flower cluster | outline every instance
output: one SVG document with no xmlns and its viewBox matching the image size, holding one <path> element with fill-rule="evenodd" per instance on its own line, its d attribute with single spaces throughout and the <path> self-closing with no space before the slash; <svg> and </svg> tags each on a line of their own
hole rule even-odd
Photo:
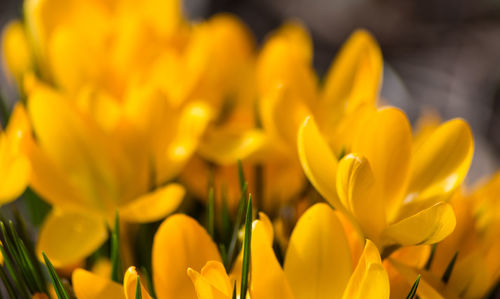
<svg viewBox="0 0 500 299">
<path fill-rule="evenodd" d="M 198 23 L 185 18 L 178 0 L 64 0 L 24 0 L 23 19 L 12 21 L 3 29 L 2 50 L 6 72 L 20 95 L 0 136 L 0 205 L 15 201 L 37 211 L 46 206 L 33 247 L 27 234 L 17 235 L 14 225 L 2 229 L 2 251 L 7 269 L 0 272 L 5 287 L 10 295 L 69 298 L 274 298 L 481 298 L 494 288 L 500 277 L 500 174 L 473 189 L 462 187 L 473 157 L 474 140 L 469 126 L 462 118 L 443 121 L 425 116 L 414 131 L 404 111 L 383 104 L 380 94 L 384 59 L 375 39 L 365 30 L 354 31 L 339 51 L 323 79 L 313 69 L 313 43 L 307 31 L 299 21 L 289 21 L 270 34 L 264 44 L 258 47 L 247 27 L 234 15 L 220 14 Z M 44 256 L 54 286 L 47 287 L 38 266 Z"/>
</svg>

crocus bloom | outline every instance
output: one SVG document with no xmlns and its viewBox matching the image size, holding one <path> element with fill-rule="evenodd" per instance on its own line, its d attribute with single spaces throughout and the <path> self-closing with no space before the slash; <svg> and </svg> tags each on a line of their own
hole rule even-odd
<svg viewBox="0 0 500 299">
<path fill-rule="evenodd" d="M 382 108 L 375 111 L 367 113 L 359 121 L 363 124 L 352 132 L 352 143 L 345 155 L 339 160 L 320 131 L 313 117 L 307 118 L 300 129 L 298 139 L 299 154 L 303 168 L 310 181 L 326 200 L 341 211 L 359 227 L 361 233 L 375 242 L 384 256 L 400 246 L 430 244 L 438 242 L 451 233 L 455 226 L 455 218 L 452 207 L 445 201 L 464 179 L 472 159 L 473 147 L 472 135 L 466 122 L 460 119 L 451 120 L 443 124 L 433 132 L 416 148 L 412 149 L 412 135 L 409 123 L 404 113 L 395 108 Z"/>
<path fill-rule="evenodd" d="M 272 248 L 273 230 L 268 218 L 261 213 L 261 219 L 253 221 L 251 248 L 251 268 L 249 296 L 253 298 L 318 298 L 326 296 L 340 298 L 389 298 L 389 282 L 376 247 L 371 241 L 367 241 L 361 256 L 355 255 L 336 212 L 325 204 L 317 204 L 309 209 L 298 222 L 290 241 L 290 246 L 287 251 L 284 268 L 279 265 Z M 153 248 L 153 277 L 157 299 L 176 298 L 231 298 L 234 282 L 241 278 L 241 253 L 236 261 L 230 274 L 226 273 L 216 246 L 206 231 L 193 219 L 187 216 L 179 214 L 168 217 L 160 227 L 155 237 Z M 118 284 L 81 269 L 74 271 L 73 278 L 76 295 L 80 298 L 134 298 L 137 274 L 132 267 L 125 275 L 123 288 Z M 143 296 L 147 290 L 143 289 Z"/>
<path fill-rule="evenodd" d="M 388 267 L 394 267 L 407 285 L 414 275 L 421 274 L 423 279 L 422 286 L 416 293 L 422 298 L 481 298 L 487 295 L 500 279 L 500 265 L 499 261 L 500 243 L 500 219 L 497 214 L 500 209 L 498 198 L 500 183 L 500 174 L 498 173 L 472 192 L 465 194 L 459 192 L 452 198 L 450 202 L 454 209 L 457 216 L 457 227 L 451 235 L 436 246 L 432 259 L 426 267 L 409 264 L 409 257 L 403 258 L 399 256 L 391 257 Z M 446 278 L 445 274 L 456 254 L 456 259 L 453 263 L 451 271 Z"/>
<path fill-rule="evenodd" d="M 381 263 L 380 256 L 376 247 L 372 242 L 368 240 L 359 259 L 353 260 L 352 250 L 346 237 L 344 229 L 335 212 L 327 204 L 317 204 L 305 212 L 299 220 L 291 236 L 283 268 L 279 265 L 272 248 L 272 242 L 273 238 L 272 229 L 265 221 L 255 221 L 253 225 L 251 247 L 251 274 L 249 294 L 251 298 L 322 298 L 326 297 L 337 298 L 389 298 L 389 283 L 387 275 Z M 194 284 L 199 299 L 220 298 L 231 298 L 233 282 L 226 273 L 222 265 L 215 261 L 210 261 L 202 268 L 201 273 L 191 269 L 188 272 Z"/>
<path fill-rule="evenodd" d="M 164 103 L 161 97 L 144 97 L 141 109 L 120 112 L 112 126 L 104 128 L 97 117 L 107 113 L 108 106 L 90 106 L 96 109 L 92 113 L 77 106 L 79 100 L 90 102 L 103 99 L 85 94 L 75 103 L 49 87 L 41 86 L 31 92 L 28 99 L 28 110 L 36 140 L 30 143 L 28 153 L 32 166 L 30 184 L 34 190 L 55 207 L 41 227 L 37 248 L 46 252 L 56 266 L 62 266 L 74 263 L 96 250 L 107 239 L 107 223 L 112 223 L 115 213 L 119 213 L 121 219 L 134 222 L 157 221 L 177 208 L 184 195 L 184 188 L 177 184 L 167 184 L 178 172 L 196 148 L 196 144 L 211 115 L 206 105 L 193 103 L 182 109 L 179 115 L 170 110 L 153 105 Z M 142 133 L 140 124 L 147 125 L 158 124 L 147 134 Z M 168 121 L 157 122 L 167 116 Z"/>
</svg>

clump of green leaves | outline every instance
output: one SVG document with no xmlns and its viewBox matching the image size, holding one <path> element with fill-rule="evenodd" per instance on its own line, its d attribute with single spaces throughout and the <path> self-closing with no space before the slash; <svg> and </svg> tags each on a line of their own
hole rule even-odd
<svg viewBox="0 0 500 299">
<path fill-rule="evenodd" d="M 35 294 L 44 294 L 48 295 L 48 281 L 46 275 L 48 273 L 57 295 L 59 299 L 70 299 L 63 284 L 46 255 L 42 253 L 47 267 L 47 273 L 43 268 L 35 253 L 33 244 L 28 236 L 25 225 L 21 217 L 15 212 L 16 223 L 2 219 L 0 222 L 0 248 L 4 261 L 3 267 L 0 267 L 0 278 L 9 297 L 14 298 L 24 298 L 29 299 Z"/>
</svg>

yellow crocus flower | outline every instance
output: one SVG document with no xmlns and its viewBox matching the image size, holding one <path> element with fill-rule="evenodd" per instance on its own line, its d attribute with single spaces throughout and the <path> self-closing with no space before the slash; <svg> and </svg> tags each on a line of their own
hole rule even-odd
<svg viewBox="0 0 500 299">
<path fill-rule="evenodd" d="M 207 261 L 221 261 L 217 247 L 203 227 L 190 217 L 182 214 L 177 214 L 169 217 L 162 223 L 155 235 L 152 252 L 153 278 L 157 298 L 196 298 L 196 293 L 186 272 L 188 268 L 201 269 Z M 136 274 L 134 268 L 129 268 L 126 273 L 123 286 L 82 269 L 77 269 L 73 274 L 73 282 L 75 293 L 78 298 L 87 299 L 94 299 L 135 298 Z M 147 290 L 143 289 L 142 294 L 147 294 Z"/>
<path fill-rule="evenodd" d="M 136 1 L 124 0 L 107 2 L 74 0 L 67 1 L 49 0 L 26 0 L 24 4 L 25 28 L 18 22 L 9 26 L 4 37 L 4 47 L 7 63 L 16 76 L 20 72 L 37 67 L 42 81 L 52 84 L 71 96 L 77 95 L 83 88 L 102 91 L 120 100 L 132 86 L 150 84 L 163 93 L 175 107 L 189 100 L 203 100 L 217 106 L 227 97 L 242 96 L 244 77 L 248 74 L 254 43 L 246 27 L 235 17 L 228 14 L 216 15 L 209 20 L 198 24 L 191 24 L 184 18 L 179 0 L 160 1 L 156 0 Z M 13 51 L 14 46 L 27 50 L 26 56 Z M 20 62 L 28 64 L 28 57 L 35 57 L 35 63 L 20 67 Z"/>
<path fill-rule="evenodd" d="M 242 159 L 250 181 L 250 186 L 263 186 L 257 193 L 261 195 L 263 203 L 259 207 L 272 214 L 276 214 L 283 203 L 297 197 L 304 187 L 304 177 L 299 163 L 295 144 L 298 128 L 305 117 L 313 111 L 330 122 L 335 119 L 329 130 L 347 140 L 349 136 L 347 129 L 357 124 L 357 108 L 363 98 L 374 104 L 380 82 L 382 61 L 379 49 L 371 36 L 364 31 L 358 31 L 350 38 L 333 64 L 322 96 L 319 90 L 316 76 L 312 66 L 312 43 L 306 30 L 298 22 L 288 22 L 269 38 L 258 56 L 256 70 L 258 102 L 258 116 L 262 123 L 262 129 L 253 129 L 254 125 L 242 128 L 240 120 L 239 126 L 214 130 L 207 134 L 201 144 L 199 152 L 202 157 L 222 167 L 213 167 L 215 184 L 226 188 L 230 202 L 234 206 L 238 199 L 239 186 L 233 175 L 236 159 Z M 182 175 L 189 189 L 198 190 L 197 194 L 204 194 L 209 183 L 208 179 L 209 167 L 199 159 L 190 161 L 188 172 Z M 340 71 L 352 80 L 343 82 L 347 85 L 342 93 L 332 91 Z M 355 91 L 367 84 L 375 86 L 369 96 Z M 325 114 L 323 104 L 327 103 L 335 109 L 328 109 L 332 114 Z M 262 182 L 251 182 L 258 171 Z M 253 106 L 247 106 L 246 114 L 252 115 Z M 244 121 L 256 122 L 250 117 L 243 115 Z M 356 102 L 345 109 L 345 102 Z M 356 79 L 363 76 L 364 83 Z"/>
<path fill-rule="evenodd" d="M 317 204 L 305 212 L 298 222 L 291 236 L 283 268 L 279 265 L 272 248 L 272 228 L 264 221 L 256 220 L 253 224 L 251 250 L 251 273 L 249 298 L 322 298 L 326 297 L 337 298 L 389 298 L 389 284 L 388 277 L 381 263 L 380 256 L 376 247 L 371 241 L 367 241 L 359 260 L 353 261 L 352 250 L 345 234 L 344 229 L 335 212 L 325 204 Z M 191 269 L 188 272 L 194 284 L 199 299 L 222 298 L 231 298 L 233 283 L 221 264 L 215 261 L 210 261 L 202 268 L 201 273 Z"/>
<path fill-rule="evenodd" d="M 104 127 L 99 116 L 106 115 L 109 108 L 103 98 L 87 93 L 82 94 L 83 100 L 71 101 L 62 94 L 42 84 L 30 93 L 28 100 L 28 112 L 36 139 L 30 143 L 28 153 L 32 166 L 30 186 L 55 207 L 41 226 L 37 247 L 39 251 L 44 250 L 57 267 L 73 264 L 87 256 L 100 246 L 107 239 L 107 223 L 112 223 L 115 213 L 119 213 L 121 219 L 134 222 L 147 222 L 159 220 L 177 208 L 184 195 L 184 188 L 177 183 L 166 183 L 176 176 L 196 148 L 198 140 L 210 118 L 210 109 L 204 104 L 191 103 L 182 108 L 179 114 L 162 104 L 167 102 L 163 97 L 145 96 L 141 108 L 129 111 L 117 110 L 115 121 Z M 94 105 L 92 101 L 99 99 L 101 105 Z M 92 103 L 83 108 L 81 103 Z M 169 120 L 162 122 L 165 116 Z"/>
<path fill-rule="evenodd" d="M 299 130 L 298 147 L 300 159 L 305 172 L 310 181 L 328 202 L 347 215 L 366 237 L 374 241 L 385 256 L 400 246 L 431 244 L 438 242 L 451 233 L 455 226 L 455 218 L 452 207 L 445 201 L 464 179 L 472 159 L 473 147 L 472 135 L 466 122 L 460 119 L 451 120 L 441 125 L 417 147 L 412 150 L 412 135 L 409 123 L 404 113 L 397 109 L 388 107 L 367 113 L 360 121 L 362 125 L 352 132 L 352 144 L 349 151 L 340 160 L 320 131 L 313 117 L 307 118 Z"/>
<path fill-rule="evenodd" d="M 110 280 L 82 269 L 78 269 L 74 271 L 72 276 L 73 284 L 73 288 L 77 298 L 84 299 L 132 299 L 136 298 L 137 284 L 137 279 L 141 280 L 134 266 L 132 266 L 125 272 L 123 286 Z M 146 289 L 142 281 L 139 281 L 142 298 L 147 299 L 153 298 Z"/>
<path fill-rule="evenodd" d="M 14 108 L 5 132 L 0 127 L 0 205 L 7 203 L 19 197 L 27 186 L 30 173 L 30 163 L 26 153 L 26 144 L 31 130 L 29 121 L 23 105 L 18 102 Z"/>
<path fill-rule="evenodd" d="M 364 111 L 373 107 L 378 99 L 378 94 L 381 83 L 383 62 L 380 50 L 376 42 L 370 34 L 363 30 L 356 30 L 344 44 L 331 65 L 323 84 L 319 84 L 312 65 L 312 42 L 307 32 L 299 23 L 292 22 L 286 24 L 268 40 L 259 56 L 257 67 L 257 75 L 260 98 L 260 111 L 263 127 L 270 132 L 278 145 L 296 154 L 296 141 L 298 129 L 307 115 L 313 115 L 336 155 L 350 148 L 352 132 L 359 124 L 358 120 Z"/>
<path fill-rule="evenodd" d="M 475 190 L 466 194 L 462 192 L 457 192 L 450 202 L 457 216 L 457 227 L 452 234 L 437 245 L 430 262 L 427 267 L 408 264 L 408 258 L 391 257 L 389 266 L 395 268 L 403 279 L 403 284 L 407 285 L 412 278 L 418 274 L 422 274 L 424 287 L 416 293 L 422 298 L 482 298 L 487 295 L 500 279 L 500 265 L 499 261 L 500 243 L 500 225 L 498 193 L 500 189 L 500 172 L 496 174 Z M 443 278 L 452 261 L 455 254 L 456 258 L 452 266 L 451 271 L 445 279 Z"/>
<path fill-rule="evenodd" d="M 387 274 L 382 266 L 380 256 L 376 247 L 371 241 L 367 241 L 361 256 L 355 256 L 338 214 L 325 204 L 317 204 L 309 209 L 299 220 L 290 240 L 290 245 L 287 252 L 283 269 L 278 262 L 272 249 L 273 231 L 269 219 L 264 214 L 260 214 L 261 219 L 253 221 L 252 230 L 250 287 L 247 295 L 252 298 L 311 298 L 330 297 L 351 299 L 356 298 L 389 298 L 389 283 Z M 237 259 L 229 276 L 222 264 L 216 245 L 205 230 L 194 219 L 181 214 L 171 216 L 164 221 L 155 235 L 152 260 L 155 291 L 158 299 L 177 298 L 231 298 L 234 284 L 241 276 L 241 254 Z M 125 273 L 124 287 L 111 281 L 81 269 L 76 270 L 73 274 L 74 291 L 78 298 L 134 298 L 137 275 L 133 267 Z M 143 296 L 148 293 L 143 287 L 142 292 Z M 239 283 L 237 289 L 239 293 Z"/>
</svg>

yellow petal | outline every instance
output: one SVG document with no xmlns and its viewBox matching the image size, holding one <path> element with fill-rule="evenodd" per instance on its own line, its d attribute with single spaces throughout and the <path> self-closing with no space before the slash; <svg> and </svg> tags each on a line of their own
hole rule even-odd
<svg viewBox="0 0 500 299">
<path fill-rule="evenodd" d="M 109 279 L 104 278 L 94 274 L 83 269 L 76 269 L 72 275 L 73 289 L 77 298 L 82 299 L 124 299 L 126 298 L 124 294 L 122 286 L 114 282 Z"/>
<path fill-rule="evenodd" d="M 349 154 L 342 159 L 338 165 L 337 180 L 337 189 L 338 195 L 343 204 L 352 212 L 361 226 L 366 236 L 378 243 L 379 234 L 386 224 L 385 214 L 384 199 L 378 191 L 376 181 L 372 171 L 368 160 L 361 156 L 354 154 Z"/>
<path fill-rule="evenodd" d="M 298 148 L 299 158 L 306 176 L 319 193 L 337 209 L 342 211 L 345 210 L 338 198 L 336 191 L 337 160 L 331 151 L 328 145 L 322 136 L 318 128 L 314 119 L 310 116 L 303 123 L 299 130 L 298 137 Z"/>
<path fill-rule="evenodd" d="M 183 186 L 179 184 L 173 183 L 160 188 L 159 188 L 152 192 L 139 197 L 131 202 L 120 208 L 120 217 L 129 221 L 136 222 L 152 222 L 160 220 L 170 213 L 171 213 L 180 205 L 185 194 L 185 190 Z"/>
<path fill-rule="evenodd" d="M 99 67 L 103 64 L 98 60 L 98 53 L 92 53 L 94 52 L 88 41 L 75 34 L 75 30 L 67 26 L 61 26 L 56 28 L 52 34 L 48 44 L 48 60 L 50 64 L 51 72 L 58 87 L 72 94 L 76 93 L 84 84 L 93 83 L 97 83 L 104 79 L 102 69 Z"/>
<path fill-rule="evenodd" d="M 231 284 L 228 276 L 223 265 L 219 262 L 214 261 L 210 261 L 201 269 L 201 274 L 190 268 L 188 268 L 187 272 L 193 283 L 197 293 L 198 299 L 217 299 L 230 298 L 232 293 L 233 286 Z"/>
<path fill-rule="evenodd" d="M 12 141 L 8 139 L 7 135 L 0 131 L 0 168 L 2 170 L 0 174 L 0 205 L 11 201 L 20 196 L 25 189 L 27 185 L 30 172 L 30 165 L 29 161 L 25 155 L 18 153 L 12 152 Z"/>
<path fill-rule="evenodd" d="M 147 0 L 140 4 L 138 9 L 141 9 L 144 16 L 145 21 L 150 22 L 152 29 L 161 35 L 167 37 L 175 32 L 184 21 L 182 13 L 182 2 L 177 0 L 170 0 L 166 1 L 156 0 Z M 133 6 L 137 8 L 137 5 Z"/>
<path fill-rule="evenodd" d="M 284 145 L 295 149 L 298 130 L 306 117 L 311 113 L 305 101 L 292 92 L 291 88 L 287 85 L 284 84 L 271 91 L 263 97 L 259 104 L 263 127 L 269 132 L 275 136 L 274 138 L 281 140 L 286 144 Z"/>
<path fill-rule="evenodd" d="M 412 141 L 411 129 L 407 118 L 401 110 L 394 108 L 384 108 L 375 112 L 367 121 L 364 125 L 364 129 L 355 137 L 352 152 L 361 154 L 369 160 L 381 193 L 384 197 L 388 220 L 393 218 L 400 205 L 409 180 L 410 160 Z"/>
<path fill-rule="evenodd" d="M 27 155 L 26 157 L 27 146 L 31 137 L 30 126 L 27 116 L 22 104 L 16 104 L 10 118 L 5 133 L 0 128 L 0 169 L 3 169 L 0 173 L 0 205 L 15 199 L 20 196 L 27 186 L 30 172 L 30 165 Z"/>
<path fill-rule="evenodd" d="M 381 259 L 378 250 L 374 243 L 367 239 L 365 247 L 357 266 L 348 283 L 343 295 L 344 299 L 378 298 L 380 299 L 389 298 L 390 291 L 389 280 L 387 273 L 381 263 Z"/>
<path fill-rule="evenodd" d="M 213 115 L 213 111 L 207 104 L 200 102 L 195 102 L 190 104 L 182 110 L 177 126 L 177 131 L 172 141 L 168 146 L 161 157 L 158 157 L 158 170 L 157 168 L 158 183 L 162 183 L 176 175 L 180 172 L 187 161 L 195 151 L 199 143 L 200 139 Z"/>
<path fill-rule="evenodd" d="M 221 259 L 216 246 L 206 231 L 193 219 L 185 215 L 177 214 L 166 219 L 159 228 L 154 238 L 152 254 L 153 277 L 156 293 L 159 298 L 165 299 L 174 298 L 196 298 L 196 294 L 191 281 L 186 272 L 189 267 L 198 271 L 210 260 L 221 261 Z"/>
<path fill-rule="evenodd" d="M 87 208 L 86 201 L 78 191 L 71 183 L 68 179 L 65 173 L 60 170 L 49 158 L 46 153 L 41 150 L 38 145 L 31 141 L 28 148 L 28 153 L 31 163 L 31 167 L 30 186 L 48 202 L 60 208 L 78 210 Z"/>
<path fill-rule="evenodd" d="M 316 98 L 317 90 L 317 79 L 311 65 L 311 46 L 307 31 L 297 23 L 288 23 L 281 29 L 276 32 L 265 44 L 258 58 L 257 65 L 257 80 L 259 91 L 261 95 L 266 95 L 278 85 L 284 84 L 288 86 L 292 89 L 292 93 L 307 101 L 312 101 Z"/>
<path fill-rule="evenodd" d="M 322 95 L 323 101 L 327 102 L 327 107 L 333 107 L 338 108 L 338 104 L 345 101 L 347 104 L 347 109 L 353 109 L 364 103 L 374 104 L 377 98 L 380 87 L 382 75 L 383 61 L 379 47 L 373 37 L 367 32 L 363 30 L 356 30 L 349 38 L 340 51 L 330 69 L 326 78 L 324 90 Z"/>
<path fill-rule="evenodd" d="M 199 152 L 201 156 L 208 160 L 221 165 L 235 164 L 237 160 L 242 160 L 251 156 L 264 147 L 266 143 L 266 137 L 263 131 L 258 129 L 253 129 L 244 131 L 221 129 L 219 130 L 212 130 L 206 134 L 199 148 Z"/>
<path fill-rule="evenodd" d="M 139 275 L 136 270 L 136 268 L 132 266 L 128 268 L 124 276 L 123 285 L 123 289 L 125 296 L 126 299 L 135 299 L 136 297 L 137 283 L 137 279 L 139 279 Z M 149 294 L 147 290 L 144 286 L 142 282 L 140 282 L 141 292 L 142 298 L 145 299 L 150 299 L 152 298 Z"/>
<path fill-rule="evenodd" d="M 45 252 L 55 267 L 60 267 L 74 264 L 87 257 L 96 250 L 105 242 L 108 236 L 106 225 L 103 219 L 80 213 L 72 212 L 64 212 L 55 210 L 48 215 L 41 227 L 37 247 L 37 252 Z"/>
<path fill-rule="evenodd" d="M 416 193 L 416 196 L 425 198 L 442 195 L 454 190 L 461 184 L 467 173 L 473 156 L 473 139 L 471 131 L 468 124 L 463 119 L 455 119 L 442 124 L 415 149 L 412 164 L 412 176 L 409 191 Z"/>
<path fill-rule="evenodd" d="M 274 253 L 267 229 L 265 224 L 259 220 L 255 220 L 253 224 L 251 244 L 251 280 L 250 293 L 252 298 L 263 298 L 261 299 L 272 298 L 293 298 L 292 289 L 291 289 L 284 272 L 277 260 Z"/>
<path fill-rule="evenodd" d="M 415 149 L 421 146 L 424 141 L 428 139 L 432 134 L 441 124 L 442 120 L 438 112 L 432 109 L 422 111 L 424 112 L 420 115 L 414 127 L 414 133 L 413 148 Z"/>
<path fill-rule="evenodd" d="M 388 245 L 394 244 L 409 245 L 415 245 L 432 244 L 440 241 L 452 233 L 456 224 L 456 219 L 453 209 L 449 203 L 440 202 L 432 206 L 400 221 L 389 226 L 383 232 L 383 242 Z"/>
<path fill-rule="evenodd" d="M 292 233 L 286 254 L 284 268 L 286 276 L 293 291 L 294 297 L 298 299 L 307 298 L 340 298 L 353 270 L 350 248 L 344 230 L 333 209 L 326 204 L 321 203 L 313 206 L 306 211 L 298 221 Z"/>
<path fill-rule="evenodd" d="M 33 68 L 33 59 L 31 51 L 23 24 L 19 21 L 12 21 L 7 24 L 2 33 L 2 51 L 3 60 L 7 69 L 13 76 L 19 85 L 21 86 L 23 75 L 24 73 Z"/>
</svg>

